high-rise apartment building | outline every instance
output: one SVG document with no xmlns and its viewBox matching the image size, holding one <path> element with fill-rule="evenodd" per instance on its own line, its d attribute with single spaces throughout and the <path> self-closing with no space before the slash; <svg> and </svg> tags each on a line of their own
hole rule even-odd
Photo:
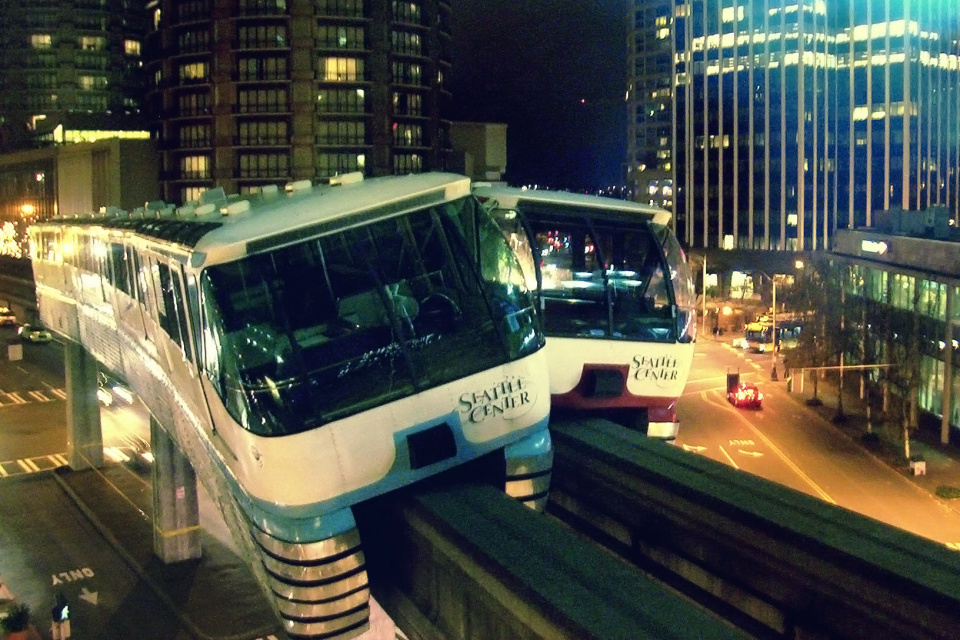
<svg viewBox="0 0 960 640">
<path fill-rule="evenodd" d="M 960 213 L 960 4 L 955 0 L 675 0 L 668 22 L 671 43 L 675 153 L 673 159 L 677 230 L 689 247 L 805 251 L 829 248 L 833 229 L 871 225 L 878 211 L 893 209 L 918 210 L 943 205 L 957 221 Z M 638 7 L 656 4 L 635 0 Z"/>
<path fill-rule="evenodd" d="M 451 97 L 445 85 L 450 66 L 450 2 L 441 0 L 149 0 L 151 31 L 146 40 L 150 108 L 162 121 L 159 143 L 163 154 L 162 178 L 166 200 L 177 202 L 195 199 L 202 191 L 215 185 L 232 192 L 247 192 L 264 185 L 360 170 L 370 176 L 444 169 L 450 160 L 449 122 L 441 118 Z"/>
<path fill-rule="evenodd" d="M 627 181 L 632 187 L 636 200 L 673 209 L 673 189 L 674 123 L 672 70 L 673 66 L 673 38 L 671 26 L 675 0 L 635 0 L 631 3 L 629 19 L 631 27 L 629 43 L 627 104 L 628 108 L 627 163 Z"/>
<path fill-rule="evenodd" d="M 64 143 L 111 137 L 125 137 L 119 132 L 137 130 L 131 137 L 145 137 L 149 134 L 135 116 L 140 113 L 142 88 L 141 44 L 146 23 L 142 3 L 138 0 L 5 0 L 0 3 L 0 151 L 33 146 L 40 142 Z"/>
</svg>

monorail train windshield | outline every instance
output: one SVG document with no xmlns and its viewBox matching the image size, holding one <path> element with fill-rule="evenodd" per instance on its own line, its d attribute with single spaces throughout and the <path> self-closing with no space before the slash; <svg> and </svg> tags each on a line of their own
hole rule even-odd
<svg viewBox="0 0 960 640">
<path fill-rule="evenodd" d="M 563 216 L 552 215 L 538 206 L 526 204 L 524 212 L 540 256 L 541 292 L 545 312 L 544 327 L 547 334 L 555 336 L 608 338 L 658 342 L 691 342 L 695 335 L 695 295 L 692 276 L 676 238 L 665 225 L 619 220 L 597 211 L 585 211 L 578 215 L 566 211 Z M 529 281 L 534 278 L 533 253 L 517 218 L 501 208 L 495 215 L 521 258 Z"/>
<path fill-rule="evenodd" d="M 533 297 L 526 285 L 520 265 L 496 224 L 471 196 L 251 256 L 205 269 L 202 274 L 204 367 L 231 414 L 244 427 L 259 435 L 280 435 L 299 432 L 531 354 L 543 346 Z"/>
</svg>

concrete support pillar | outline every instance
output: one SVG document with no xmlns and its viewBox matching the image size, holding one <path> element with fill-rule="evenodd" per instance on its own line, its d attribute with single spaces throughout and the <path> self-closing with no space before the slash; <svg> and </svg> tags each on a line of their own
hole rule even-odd
<svg viewBox="0 0 960 640">
<path fill-rule="evenodd" d="M 152 416 L 150 422 L 151 446 L 154 457 L 152 472 L 154 534 L 154 552 L 164 563 L 169 564 L 201 557 L 199 514 L 195 473 L 187 458 L 181 453 L 174 442 Z"/>
<path fill-rule="evenodd" d="M 100 417 L 100 409 L 97 396 L 97 362 L 81 345 L 67 340 L 64 350 L 64 359 L 66 379 L 67 434 L 69 465 L 76 470 L 101 467 L 103 463 L 103 444 Z"/>
</svg>

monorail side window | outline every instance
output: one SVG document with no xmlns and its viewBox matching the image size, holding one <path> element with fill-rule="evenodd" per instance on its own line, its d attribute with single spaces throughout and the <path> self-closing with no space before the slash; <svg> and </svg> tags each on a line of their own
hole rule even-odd
<svg viewBox="0 0 960 640">
<path fill-rule="evenodd" d="M 520 268 L 502 234 L 471 196 L 442 206 L 427 208 L 204 270 L 201 277 L 205 373 L 221 391 L 232 415 L 248 429 L 267 435 L 280 435 L 305 430 L 528 355 L 542 346 L 532 297 L 524 284 Z"/>
<path fill-rule="evenodd" d="M 157 261 L 157 285 L 159 294 L 157 299 L 158 313 L 158 320 L 162 329 L 177 345 L 184 356 L 189 357 L 190 351 L 181 291 L 179 274 L 174 271 L 164 262 Z"/>
</svg>

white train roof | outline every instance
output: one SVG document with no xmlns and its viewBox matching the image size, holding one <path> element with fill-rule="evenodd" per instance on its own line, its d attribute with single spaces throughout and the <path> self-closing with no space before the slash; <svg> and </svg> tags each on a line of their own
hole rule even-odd
<svg viewBox="0 0 960 640">
<path fill-rule="evenodd" d="M 129 232 L 173 245 L 193 254 L 190 262 L 195 266 L 225 262 L 251 254 L 392 216 L 403 212 L 453 200 L 470 194 L 469 178 L 455 174 L 435 172 L 365 179 L 360 173 L 345 174 L 316 185 L 306 180 L 290 183 L 283 187 L 263 187 L 259 193 L 226 196 L 220 188 L 203 193 L 199 201 L 179 207 L 162 202 L 152 202 L 133 212 L 106 207 L 97 214 L 52 219 L 39 224 L 95 226 Z"/>
<path fill-rule="evenodd" d="M 613 198 L 586 194 L 536 189 L 527 189 L 493 185 L 484 183 L 476 183 L 473 188 L 473 193 L 481 199 L 495 199 L 501 208 L 516 208 L 523 202 L 537 203 L 597 210 L 607 212 L 619 212 L 638 215 L 656 224 L 665 225 L 669 223 L 672 215 L 669 211 L 651 205 Z"/>
</svg>

